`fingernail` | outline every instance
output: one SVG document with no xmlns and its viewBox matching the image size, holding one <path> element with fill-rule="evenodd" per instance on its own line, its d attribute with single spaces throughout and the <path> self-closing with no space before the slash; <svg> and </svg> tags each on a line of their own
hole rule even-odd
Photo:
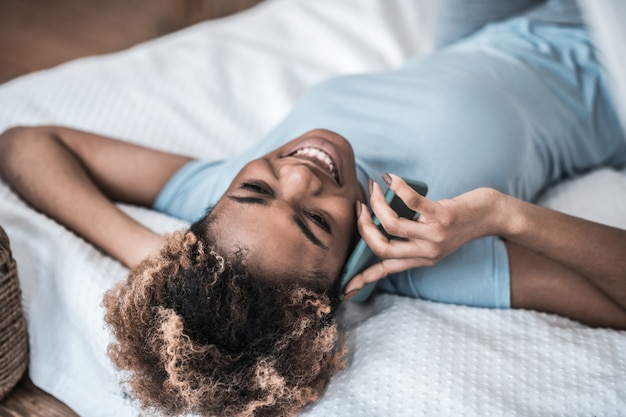
<svg viewBox="0 0 626 417">
<path fill-rule="evenodd" d="M 361 202 L 357 200 L 356 205 L 356 217 L 358 218 L 360 216 L 362 209 Z"/>
<path fill-rule="evenodd" d="M 371 195 L 373 191 L 373 181 L 370 177 L 368 180 L 368 186 L 369 194 L 371 197 Z"/>
<path fill-rule="evenodd" d="M 387 173 L 384 173 L 382 176 L 382 177 L 384 181 L 388 186 L 391 185 L 392 181 L 392 177 Z"/>
<path fill-rule="evenodd" d="M 359 289 L 354 289 L 344 295 L 343 301 L 347 301 L 351 298 L 353 297 L 358 293 Z"/>
</svg>

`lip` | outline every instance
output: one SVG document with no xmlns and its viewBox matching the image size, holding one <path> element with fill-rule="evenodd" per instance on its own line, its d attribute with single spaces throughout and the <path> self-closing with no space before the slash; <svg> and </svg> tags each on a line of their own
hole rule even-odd
<svg viewBox="0 0 626 417">
<path fill-rule="evenodd" d="M 327 139 L 317 136 L 311 136 L 297 143 L 288 150 L 285 154 L 281 155 L 281 158 L 291 156 L 307 162 L 311 162 L 318 168 L 328 175 L 341 186 L 343 183 L 343 159 L 341 158 L 341 154 L 335 145 Z M 337 180 L 328 172 L 326 167 L 322 165 L 321 161 L 314 158 L 301 158 L 293 155 L 296 151 L 309 147 L 319 149 L 327 154 L 336 168 L 338 177 Z"/>
</svg>

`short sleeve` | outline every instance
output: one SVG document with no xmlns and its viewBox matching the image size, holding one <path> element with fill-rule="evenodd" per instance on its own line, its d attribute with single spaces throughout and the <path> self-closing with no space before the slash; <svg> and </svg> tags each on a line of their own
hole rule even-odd
<svg viewBox="0 0 626 417">
<path fill-rule="evenodd" d="M 451 254 L 436 265 L 431 267 L 417 268 L 390 276 L 385 279 L 378 281 L 377 289 L 382 292 L 398 294 L 415 298 L 420 298 L 443 303 L 489 308 L 510 308 L 510 273 L 508 255 L 504 242 L 499 237 L 487 236 L 470 242 Z"/>
<path fill-rule="evenodd" d="M 217 202 L 228 186 L 228 181 L 225 182 L 225 161 L 208 162 L 204 161 L 191 161 L 178 170 L 168 181 L 157 197 L 153 205 L 153 209 L 190 222 L 196 221 L 205 214 L 206 210 Z"/>
</svg>

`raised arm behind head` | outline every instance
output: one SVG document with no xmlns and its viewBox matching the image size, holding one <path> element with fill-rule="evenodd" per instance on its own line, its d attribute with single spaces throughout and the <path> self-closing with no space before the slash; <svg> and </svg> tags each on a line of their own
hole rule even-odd
<svg viewBox="0 0 626 417">
<path fill-rule="evenodd" d="M 162 244 L 162 237 L 133 220 L 115 206 L 115 201 L 150 207 L 162 187 L 175 171 L 191 159 L 190 158 L 143 147 L 106 137 L 68 128 L 50 126 L 13 128 L 0 135 L 0 173 L 7 183 L 31 206 L 67 227 L 128 266 L 136 265 L 146 256 L 155 251 Z"/>
</svg>

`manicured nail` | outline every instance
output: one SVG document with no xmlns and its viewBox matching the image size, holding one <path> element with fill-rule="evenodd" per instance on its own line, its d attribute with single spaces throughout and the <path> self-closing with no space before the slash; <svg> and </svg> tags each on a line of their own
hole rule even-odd
<svg viewBox="0 0 626 417">
<path fill-rule="evenodd" d="M 354 289 L 344 295 L 343 301 L 347 301 L 358 293 L 359 289 Z"/>
<path fill-rule="evenodd" d="M 370 194 L 370 197 L 373 192 L 373 181 L 370 177 L 368 180 L 368 186 L 369 196 Z"/>
<path fill-rule="evenodd" d="M 361 214 L 362 209 L 361 202 L 357 200 L 356 205 L 356 217 L 358 218 Z"/>
<path fill-rule="evenodd" d="M 392 177 L 387 173 L 384 173 L 382 176 L 382 177 L 384 181 L 388 186 L 391 185 L 392 181 Z"/>
</svg>

